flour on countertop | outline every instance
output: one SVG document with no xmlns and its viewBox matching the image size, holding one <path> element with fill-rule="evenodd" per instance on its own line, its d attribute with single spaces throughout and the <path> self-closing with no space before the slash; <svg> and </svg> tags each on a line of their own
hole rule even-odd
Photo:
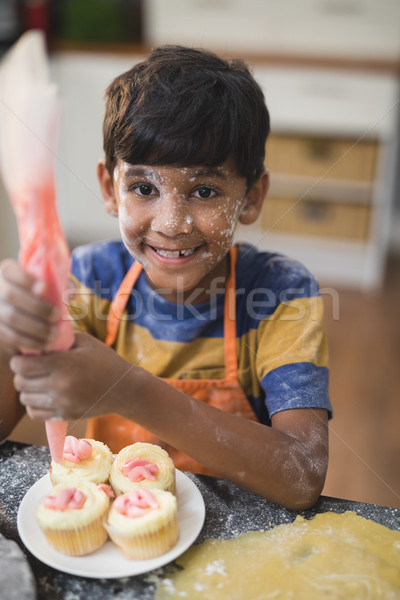
<svg viewBox="0 0 400 600">
<path fill-rule="evenodd" d="M 222 575 L 227 576 L 227 574 L 225 566 L 223 559 L 218 559 L 206 565 L 205 570 L 205 574 L 207 575 L 211 575 L 215 573 L 221 574 Z"/>
</svg>

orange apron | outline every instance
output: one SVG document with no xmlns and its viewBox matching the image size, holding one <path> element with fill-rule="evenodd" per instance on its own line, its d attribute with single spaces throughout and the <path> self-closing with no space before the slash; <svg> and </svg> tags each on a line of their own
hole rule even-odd
<svg viewBox="0 0 400 600">
<path fill-rule="evenodd" d="M 233 246 L 230 250 L 230 273 L 226 286 L 224 312 L 224 342 L 225 364 L 225 378 L 221 380 L 191 379 L 176 380 L 172 379 L 163 379 L 168 383 L 188 395 L 219 409 L 254 421 L 258 420 L 238 380 L 236 340 L 235 273 L 237 249 Z M 157 444 L 166 449 L 178 469 L 206 474 L 215 474 L 187 455 L 162 441 L 151 433 L 133 422 L 115 414 L 111 414 L 91 419 L 88 424 L 87 437 L 100 440 L 107 444 L 115 454 L 123 447 L 138 441 Z M 113 301 L 108 318 L 106 344 L 112 346 L 116 338 L 120 319 L 123 314 L 129 295 L 126 290 L 132 290 L 140 274 L 142 267 L 139 262 L 135 262 L 125 276 Z M 119 293 L 123 289 L 125 293 Z"/>
</svg>

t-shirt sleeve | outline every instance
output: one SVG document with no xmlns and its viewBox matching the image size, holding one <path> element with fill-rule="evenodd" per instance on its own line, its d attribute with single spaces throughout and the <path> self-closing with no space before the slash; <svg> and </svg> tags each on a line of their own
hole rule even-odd
<svg viewBox="0 0 400 600">
<path fill-rule="evenodd" d="M 293 295 L 284 295 L 273 313 L 261 322 L 258 328 L 258 335 L 256 369 L 265 395 L 266 407 L 270 416 L 280 411 L 299 408 L 323 408 L 328 410 L 330 417 L 332 413 L 328 389 L 329 378 L 327 342 L 323 325 L 323 304 L 315 280 L 311 286 L 301 288 L 314 290 L 314 294 L 306 293 L 297 297 Z"/>
<path fill-rule="evenodd" d="M 117 254 L 112 246 L 100 244 L 77 247 L 72 253 L 67 300 L 67 308 L 75 329 L 88 333 L 104 342 L 106 335 L 107 316 L 110 309 L 113 290 L 109 282 L 112 269 L 109 263 L 119 264 L 115 258 Z M 104 284 L 104 273 L 109 278 Z"/>
<path fill-rule="evenodd" d="M 85 287 L 74 275 L 70 274 L 69 278 L 66 303 L 68 312 L 75 330 L 85 332 L 95 336 L 94 322 L 93 319 L 94 311 L 93 309 L 95 297 L 92 290 Z"/>
</svg>

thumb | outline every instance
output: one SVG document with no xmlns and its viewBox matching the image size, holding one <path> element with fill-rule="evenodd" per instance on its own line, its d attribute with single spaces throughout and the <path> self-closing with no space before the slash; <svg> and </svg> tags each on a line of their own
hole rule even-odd
<svg viewBox="0 0 400 600">
<path fill-rule="evenodd" d="M 75 337 L 73 348 L 91 348 L 94 346 L 95 342 L 95 338 L 91 335 L 85 332 L 77 331 L 76 331 L 74 335 Z"/>
</svg>

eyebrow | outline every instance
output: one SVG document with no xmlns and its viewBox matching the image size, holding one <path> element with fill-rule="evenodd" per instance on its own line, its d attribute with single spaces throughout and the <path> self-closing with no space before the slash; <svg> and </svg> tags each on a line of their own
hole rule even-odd
<svg viewBox="0 0 400 600">
<path fill-rule="evenodd" d="M 208 168 L 195 170 L 191 171 L 189 167 L 175 167 L 178 169 L 186 169 L 189 176 L 197 178 L 198 177 L 215 177 L 224 180 L 228 179 L 227 175 L 217 168 Z M 154 175 L 151 167 L 141 167 L 131 166 L 124 172 L 124 176 L 127 177 L 147 176 Z"/>
<path fill-rule="evenodd" d="M 131 177 L 147 175 L 153 174 L 149 168 L 145 167 L 130 167 L 124 172 L 124 176 Z"/>
<path fill-rule="evenodd" d="M 205 169 L 201 169 L 193 171 L 190 175 L 196 177 L 216 177 L 225 180 L 228 178 L 226 174 L 220 170 L 216 168 L 207 168 Z"/>
</svg>

